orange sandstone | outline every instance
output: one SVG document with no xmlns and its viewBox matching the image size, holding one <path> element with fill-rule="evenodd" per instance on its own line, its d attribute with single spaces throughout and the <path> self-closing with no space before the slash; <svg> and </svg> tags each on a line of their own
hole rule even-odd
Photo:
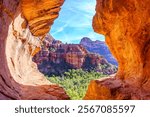
<svg viewBox="0 0 150 117">
<path fill-rule="evenodd" d="M 88 89 L 87 93 L 84 99 L 150 99 L 150 10 L 149 3 L 150 5 L 150 0 L 97 0 L 96 13 L 93 20 L 93 27 L 95 32 L 106 35 L 106 42 L 115 58 L 116 58 L 119 64 L 118 72 L 114 78 L 102 80 L 100 81 L 96 80 L 91 82 Z"/>
<path fill-rule="evenodd" d="M 54 20 L 58 17 L 58 13 L 60 10 L 60 8 L 64 1 L 62 0 L 0 0 L 0 99 L 70 99 L 64 90 L 64 89 L 57 85 L 50 83 L 37 69 L 36 64 L 32 62 L 32 57 L 40 50 L 43 38 L 50 29 L 51 25 L 52 25 Z"/>
</svg>

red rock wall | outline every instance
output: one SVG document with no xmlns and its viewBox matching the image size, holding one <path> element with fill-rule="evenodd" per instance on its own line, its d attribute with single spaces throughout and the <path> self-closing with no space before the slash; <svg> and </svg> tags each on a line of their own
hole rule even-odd
<svg viewBox="0 0 150 117">
<path fill-rule="evenodd" d="M 150 99 L 150 42 L 150 10 L 149 3 L 150 5 L 150 0 L 97 0 L 96 13 L 93 20 L 93 27 L 95 32 L 106 35 L 106 41 L 112 53 L 117 60 L 119 64 L 119 68 L 118 72 L 115 77 L 115 79 L 104 80 L 100 81 L 92 81 L 89 87 L 88 92 L 85 97 L 85 99 Z M 90 95 L 94 95 L 95 92 L 95 97 Z M 100 91 L 103 89 L 104 91 Z"/>
<path fill-rule="evenodd" d="M 32 62 L 32 57 L 40 50 L 41 46 L 42 40 L 46 33 L 49 32 L 50 27 L 53 23 L 54 20 L 58 17 L 58 13 L 60 8 L 64 1 L 62 0 L 58 1 L 58 0 L 20 0 L 0 0 L 0 99 L 69 99 L 65 91 L 60 87 L 49 82 L 37 69 L 36 64 Z"/>
<path fill-rule="evenodd" d="M 50 76 L 55 75 L 61 75 L 68 71 L 70 69 L 81 69 L 87 71 L 89 71 L 94 70 L 94 71 L 103 73 L 108 75 L 116 73 L 117 69 L 117 67 L 111 64 L 103 57 L 97 54 L 88 52 L 82 45 L 78 44 L 63 44 L 62 42 L 55 40 L 49 35 L 48 34 L 43 42 L 43 45 L 40 52 L 36 54 L 33 58 L 33 61 L 37 64 L 39 71 L 46 75 Z"/>
</svg>

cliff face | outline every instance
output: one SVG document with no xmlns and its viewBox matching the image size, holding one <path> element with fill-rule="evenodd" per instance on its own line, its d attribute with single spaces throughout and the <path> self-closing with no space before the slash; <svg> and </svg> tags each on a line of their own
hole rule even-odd
<svg viewBox="0 0 150 117">
<path fill-rule="evenodd" d="M 105 42 L 97 40 L 96 41 L 92 41 L 90 38 L 86 37 L 85 37 L 81 39 L 80 44 L 82 45 L 90 52 L 96 53 L 101 55 L 105 57 L 103 58 L 106 58 L 107 61 L 112 64 L 117 66 L 118 65 L 117 62 L 110 52 L 110 51 L 107 46 Z"/>
<path fill-rule="evenodd" d="M 119 65 L 118 73 L 116 74 L 115 78 L 106 80 L 98 81 L 92 81 L 90 85 L 87 93 L 84 99 L 150 99 L 150 42 L 150 6 L 149 8 L 150 0 L 118 0 L 120 1 L 112 0 L 97 0 L 96 13 L 93 20 L 93 27 L 95 32 L 103 34 L 106 36 L 106 42 L 110 50 L 117 60 Z"/>
<path fill-rule="evenodd" d="M 32 62 L 32 57 L 40 50 L 42 41 L 45 34 L 49 31 L 50 27 L 53 23 L 54 20 L 58 17 L 58 13 L 62 4 L 63 4 L 63 0 L 25 0 L 0 0 L 0 99 L 69 99 L 65 92 L 62 88 L 57 85 L 51 84 L 37 69 L 36 64 Z"/>
<path fill-rule="evenodd" d="M 33 61 L 35 61 L 36 64 L 37 62 L 38 68 L 43 74 L 51 76 L 52 75 L 61 75 L 68 71 L 70 69 L 81 69 L 89 71 L 94 70 L 108 75 L 116 73 L 117 69 L 114 65 L 109 64 L 105 58 L 97 54 L 91 53 L 90 53 L 80 44 L 64 44 L 59 41 L 55 40 L 49 35 L 47 35 L 43 43 L 44 43 L 40 52 L 34 56 Z"/>
</svg>

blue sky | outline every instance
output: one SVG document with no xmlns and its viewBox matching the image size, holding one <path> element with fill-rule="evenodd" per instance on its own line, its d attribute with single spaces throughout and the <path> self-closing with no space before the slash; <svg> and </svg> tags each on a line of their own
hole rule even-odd
<svg viewBox="0 0 150 117">
<path fill-rule="evenodd" d="M 88 37 L 92 39 L 93 40 L 100 40 L 104 41 L 104 36 L 99 34 L 95 33 L 92 28 L 92 19 L 95 13 L 95 10 L 96 0 L 65 0 L 65 2 L 62 7 L 59 17 L 55 20 L 54 24 L 52 27 L 50 32 L 53 37 L 58 40 L 60 40 L 64 43 L 79 43 L 82 38 L 84 37 Z"/>
</svg>

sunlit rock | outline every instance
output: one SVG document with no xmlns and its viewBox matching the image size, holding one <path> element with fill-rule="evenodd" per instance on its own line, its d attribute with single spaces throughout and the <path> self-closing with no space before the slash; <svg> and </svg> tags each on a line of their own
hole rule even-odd
<svg viewBox="0 0 150 117">
<path fill-rule="evenodd" d="M 95 32 L 106 35 L 106 42 L 110 50 L 117 60 L 119 65 L 118 72 L 114 78 L 100 81 L 92 81 L 86 94 L 85 99 L 150 99 L 150 42 L 150 6 L 149 8 L 150 1 L 148 0 L 97 0 L 96 15 L 94 16 L 93 25 Z"/>
<path fill-rule="evenodd" d="M 0 0 L 0 99 L 69 99 L 64 89 L 57 85 L 50 83 L 37 69 L 36 64 L 32 62 L 32 57 L 40 50 L 43 39 L 45 35 L 49 30 L 51 25 L 52 25 L 54 20 L 58 17 L 58 13 L 62 4 L 63 4 L 63 0 L 21 0 Z"/>
</svg>

